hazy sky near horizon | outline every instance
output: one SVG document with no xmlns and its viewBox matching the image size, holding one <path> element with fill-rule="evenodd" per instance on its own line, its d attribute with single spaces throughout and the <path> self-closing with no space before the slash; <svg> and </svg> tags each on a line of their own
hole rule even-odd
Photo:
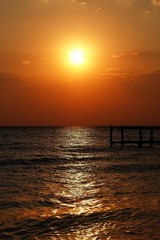
<svg viewBox="0 0 160 240">
<path fill-rule="evenodd" d="M 151 124 L 160 125 L 160 27 L 160 0 L 0 0 L 0 125 L 93 125 L 124 124 Z M 79 67 L 69 64 L 67 58 L 68 51 L 77 47 L 83 48 L 86 53 L 86 62 Z"/>
</svg>

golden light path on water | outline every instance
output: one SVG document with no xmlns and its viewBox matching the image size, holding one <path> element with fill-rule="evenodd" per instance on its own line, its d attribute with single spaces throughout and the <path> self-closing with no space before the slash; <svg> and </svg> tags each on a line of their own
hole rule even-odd
<svg viewBox="0 0 160 240">
<path fill-rule="evenodd" d="M 145 149 L 125 148 L 121 149 L 113 148 L 106 148 L 106 129 L 78 128 L 43 128 L 37 129 L 30 129 L 33 136 L 37 136 L 36 139 L 30 137 L 29 146 L 39 143 L 34 147 L 31 154 L 32 160 L 26 158 L 17 160 L 17 164 L 5 161 L 2 165 L 1 171 L 3 184 L 1 187 L 3 195 L 1 193 L 1 202 L 2 206 L 0 210 L 1 215 L 0 224 L 1 229 L 0 234 L 7 239 L 13 238 L 16 240 L 26 239 L 37 240 L 105 240 L 115 240 L 119 239 L 124 240 L 145 240 L 151 239 L 153 234 L 155 239 L 159 239 L 159 186 L 159 158 L 158 154 L 156 165 L 152 158 L 153 150 L 149 148 Z M 8 196 L 5 186 L 6 182 L 11 192 Z M 18 134 L 14 141 L 19 140 L 19 130 L 16 129 Z M 31 152 L 26 151 L 26 157 Z"/>
<path fill-rule="evenodd" d="M 91 240 L 101 239 L 112 240 L 117 240 L 115 237 L 118 231 L 124 231 L 129 232 L 132 227 L 132 221 L 125 222 L 125 215 L 129 209 L 141 209 L 142 211 L 148 207 L 148 200 L 135 196 L 131 198 L 126 195 L 128 194 L 119 194 L 119 191 L 125 189 L 126 192 L 134 192 L 137 186 L 128 185 L 125 174 L 108 172 L 108 169 L 105 173 L 105 169 L 109 163 L 103 159 L 97 162 L 93 160 L 94 153 L 92 152 L 85 151 L 84 146 L 91 147 L 93 139 L 92 132 L 89 128 L 72 129 L 66 128 L 63 132 L 64 136 L 62 145 L 65 146 L 64 157 L 68 160 L 64 166 L 63 162 L 61 171 L 56 175 L 54 175 L 54 179 L 57 177 L 61 183 L 60 187 L 56 189 L 55 185 L 50 185 L 51 192 L 54 192 L 56 198 L 60 200 L 61 207 L 56 209 L 51 209 L 51 215 L 63 220 L 66 216 L 70 216 L 73 220 L 67 232 L 60 231 L 52 233 L 49 239 Z M 150 198 L 150 208 L 154 209 L 156 206 L 153 198 Z M 132 217 L 139 213 L 137 210 L 131 212 Z M 79 152 L 82 146 L 83 151 Z M 124 222 L 120 222 L 122 217 Z"/>
<path fill-rule="evenodd" d="M 37 173 L 36 187 L 30 183 L 26 183 L 33 187 L 33 192 L 30 194 L 18 196 L 14 199 L 17 202 L 24 202 L 24 207 L 26 202 L 41 202 L 33 208 L 24 208 L 16 210 L 15 219 L 18 222 L 28 218 L 38 222 L 48 221 L 48 219 L 53 218 L 53 225 L 55 220 L 59 221 L 63 221 L 65 226 L 58 230 L 51 226 L 47 226 L 48 232 L 47 234 L 35 236 L 34 240 L 51 240 L 55 239 L 68 240 L 66 239 L 75 240 L 83 240 L 97 239 L 97 236 L 108 230 L 116 227 L 110 221 L 101 223 L 97 220 L 93 222 L 91 218 L 96 218 L 94 215 L 108 211 L 114 208 L 113 203 L 105 204 L 103 196 L 109 191 L 112 196 L 111 189 L 107 186 L 103 180 L 103 172 L 101 178 L 97 179 L 97 176 L 94 162 L 90 161 L 90 157 L 92 157 L 93 153 L 88 153 L 88 151 L 76 152 L 76 149 L 84 148 L 84 146 L 92 146 L 92 134 L 91 130 L 86 128 L 74 129 L 67 128 L 62 130 L 63 132 L 63 139 L 61 148 L 65 151 L 62 154 L 64 159 L 68 161 L 60 163 L 58 161 L 58 166 L 46 165 L 45 168 L 40 170 L 40 179 Z M 7 222 L 9 218 L 12 218 L 12 212 L 6 212 L 3 217 L 3 220 Z M 37 170 L 36 164 L 30 173 L 31 177 Z M 66 224 L 72 219 L 71 227 Z M 109 236 L 105 239 L 110 240 Z M 54 207 L 51 206 L 53 202 Z M 68 230 L 63 230 L 63 228 Z"/>
<path fill-rule="evenodd" d="M 63 201 L 62 208 L 52 209 L 52 214 L 58 218 L 63 219 L 66 215 L 77 216 L 88 216 L 102 212 L 107 211 L 112 209 L 112 202 L 106 206 L 103 198 L 96 197 L 103 194 L 98 191 L 107 191 L 106 186 L 103 186 L 103 181 L 97 179 L 96 170 L 94 174 L 92 170 L 93 167 L 90 161 L 80 161 L 84 158 L 84 154 L 82 151 L 82 155 L 83 156 L 79 155 L 79 161 L 74 161 L 74 156 L 76 155 L 75 151 L 69 153 L 70 160 L 66 165 L 61 176 L 57 176 L 64 179 L 62 181 L 61 187 L 56 190 L 55 184 L 50 185 L 51 191 L 54 191 L 57 199 L 66 199 L 65 204 Z M 81 227 L 76 229 L 71 229 L 70 233 L 64 234 L 61 233 L 56 235 L 56 239 L 68 239 L 83 240 L 97 239 L 97 236 L 104 232 L 106 233 L 107 229 L 115 228 L 116 225 L 111 225 L 110 222 L 102 225 L 97 221 L 96 223 L 92 223 L 88 224 L 84 227 Z M 78 148 L 85 145 L 91 146 L 92 144 L 90 136 L 91 133 L 89 129 L 82 128 L 77 131 L 73 131 L 73 129 L 65 128 L 66 134 L 63 145 L 67 148 Z M 104 238 L 107 240 L 111 239 L 110 236 Z M 65 158 L 68 158 L 68 153 L 66 153 Z M 85 157 L 89 159 L 87 152 Z M 55 239 L 55 234 L 52 239 Z"/>
</svg>

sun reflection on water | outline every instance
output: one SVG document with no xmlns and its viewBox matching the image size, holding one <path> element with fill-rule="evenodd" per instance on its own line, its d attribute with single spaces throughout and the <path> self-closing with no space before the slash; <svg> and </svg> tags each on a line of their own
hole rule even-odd
<svg viewBox="0 0 160 240">
<path fill-rule="evenodd" d="M 102 212 L 103 212 L 103 199 L 100 197 L 101 193 L 99 193 L 100 189 L 101 182 L 98 182 L 96 178 L 96 172 L 93 171 L 90 161 L 81 160 L 81 153 L 84 158 L 84 152 L 78 151 L 79 156 L 75 158 L 76 149 L 84 146 L 88 146 L 92 145 L 92 141 L 91 134 L 92 134 L 91 129 L 87 128 L 77 128 L 73 129 L 67 128 L 65 130 L 65 136 L 63 144 L 63 147 L 65 147 L 67 152 L 68 148 L 73 150 L 69 154 L 72 156 L 70 160 L 64 164 L 58 176 L 61 180 L 61 184 L 57 190 L 55 190 L 54 183 L 52 190 L 56 196 L 56 198 L 60 200 L 60 208 L 54 209 L 52 210 L 52 214 L 56 216 L 57 218 L 62 219 L 66 216 L 74 216 L 76 225 L 76 221 L 83 221 L 78 219 L 84 218 L 85 216 L 89 219 L 93 215 Z M 64 238 L 62 232 L 60 235 L 62 236 L 58 239 L 73 239 L 77 240 L 90 239 L 96 239 L 100 232 L 106 231 L 106 225 L 104 231 L 103 226 L 99 226 L 98 222 L 94 224 L 82 223 L 85 225 L 79 227 L 76 229 L 71 229 L 71 231 L 68 235 L 64 234 Z M 85 154 L 88 155 L 87 151 Z M 109 239 L 108 237 L 104 239 Z M 55 236 L 58 237 L 58 235 Z"/>
<path fill-rule="evenodd" d="M 135 240 L 139 239 L 144 240 L 154 238 L 159 240 L 160 232 L 159 228 L 160 218 L 159 175 L 159 147 L 157 155 L 153 156 L 153 149 L 113 148 L 104 148 L 106 145 L 106 135 L 103 129 L 98 130 L 90 128 L 64 128 L 48 129 L 38 130 L 38 137 L 34 138 L 30 137 L 31 141 L 28 145 L 39 144 L 40 148 L 35 148 L 25 151 L 24 159 L 14 160 L 13 159 L 2 161 L 1 174 L 1 202 L 0 211 L 1 215 L 0 224 L 0 239 L 18 239 L 51 240 L 55 239 L 68 240 L 102 240 L 100 239 L 113 240 L 121 239 L 126 240 L 130 239 Z M 16 153 L 20 150 L 16 143 L 13 153 L 10 147 L 8 148 L 14 156 L 14 150 Z M 32 158 L 25 159 L 28 151 Z M 39 154 L 35 159 L 35 152 Z M 42 134 L 42 142 L 40 137 Z M 47 154 L 45 151 L 47 146 Z"/>
<path fill-rule="evenodd" d="M 84 146 L 88 145 L 88 146 L 92 144 L 90 134 L 91 136 L 92 130 L 91 128 L 80 127 L 82 128 L 74 127 L 76 128 L 65 128 L 62 130 L 65 137 L 63 140 L 64 141 L 63 143 L 65 147 Z"/>
</svg>

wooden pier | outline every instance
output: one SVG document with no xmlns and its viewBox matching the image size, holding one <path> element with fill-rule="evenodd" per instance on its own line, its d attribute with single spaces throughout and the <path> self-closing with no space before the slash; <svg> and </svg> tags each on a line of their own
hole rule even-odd
<svg viewBox="0 0 160 240">
<path fill-rule="evenodd" d="M 159 141 L 156 137 L 156 139 L 154 139 L 154 132 L 157 132 L 155 131 L 160 130 L 160 126 L 110 126 L 110 146 L 112 146 L 115 144 L 121 144 L 121 146 L 124 146 L 126 144 L 136 144 L 140 147 L 141 147 L 145 144 L 150 144 L 148 145 L 153 146 L 153 144 L 160 144 L 160 134 L 159 137 Z M 138 139 L 137 140 L 131 139 L 125 139 L 125 133 L 127 129 L 129 133 L 129 130 L 134 130 L 138 131 L 137 134 Z M 121 133 L 117 136 L 121 138 L 117 140 L 114 140 L 114 134 L 115 130 L 119 130 L 120 132 Z M 143 131 L 144 130 L 148 130 L 149 132 L 149 133 L 146 140 L 146 136 L 144 140 Z"/>
</svg>

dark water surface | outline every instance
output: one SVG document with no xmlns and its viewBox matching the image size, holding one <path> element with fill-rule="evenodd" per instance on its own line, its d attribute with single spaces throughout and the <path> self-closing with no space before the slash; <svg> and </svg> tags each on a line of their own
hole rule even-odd
<svg viewBox="0 0 160 240">
<path fill-rule="evenodd" d="M 106 128 L 0 128 L 0 239 L 15 240 L 27 239 L 32 240 L 70 239 L 77 240 L 89 239 L 124 240 L 156 240 L 160 239 L 160 146 L 138 148 L 137 146 L 119 146 L 109 147 L 109 130 Z"/>
</svg>

